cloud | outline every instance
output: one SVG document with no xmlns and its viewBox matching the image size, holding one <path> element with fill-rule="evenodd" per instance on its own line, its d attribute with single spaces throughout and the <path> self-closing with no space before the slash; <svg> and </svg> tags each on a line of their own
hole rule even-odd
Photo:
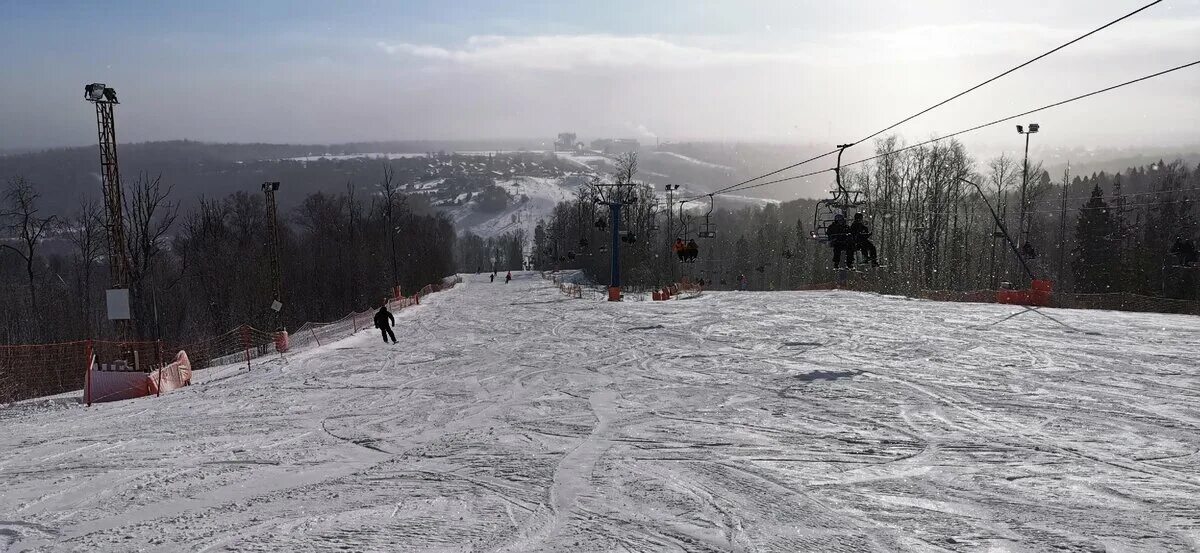
<svg viewBox="0 0 1200 553">
<path fill-rule="evenodd" d="M 479 68 L 567 71 L 592 67 L 677 69 L 772 64 L 803 64 L 829 66 L 950 60 L 999 55 L 1023 56 L 1041 51 L 1081 35 L 1086 29 L 1022 23 L 970 23 L 953 25 L 919 26 L 883 31 L 837 33 L 804 41 L 782 41 L 773 37 L 739 36 L 699 36 L 677 37 L 657 35 L 624 36 L 608 34 L 509 36 L 488 35 L 472 36 L 459 46 L 447 47 L 425 44 L 377 42 L 377 48 L 393 56 Z M 1107 31 L 1064 50 L 1063 55 L 1144 54 L 1188 49 L 1200 34 L 1200 18 L 1168 20 L 1154 19 L 1127 22 L 1120 28 Z"/>
<path fill-rule="evenodd" d="M 571 70 L 584 67 L 658 67 L 695 68 L 715 65 L 790 60 L 795 61 L 799 59 L 795 54 L 783 52 L 726 51 L 705 47 L 689 45 L 656 36 L 623 36 L 592 34 L 578 35 L 551 35 L 516 37 L 488 35 L 470 37 L 461 47 L 450 49 L 428 45 L 380 42 L 376 45 L 386 53 L 434 61 L 447 61 L 469 66 L 514 69 Z"/>
</svg>

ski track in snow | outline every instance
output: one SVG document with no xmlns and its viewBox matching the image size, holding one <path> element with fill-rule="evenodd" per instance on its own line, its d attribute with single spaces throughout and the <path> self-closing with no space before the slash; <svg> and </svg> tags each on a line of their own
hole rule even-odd
<svg viewBox="0 0 1200 553">
<path fill-rule="evenodd" d="M 507 285 L 469 274 L 463 284 L 397 314 L 398 346 L 382 345 L 372 331 L 245 370 L 230 367 L 198 372 L 196 385 L 164 396 L 84 408 L 62 402 L 32 402 L 0 409 L 0 551 L 1130 551 L 1194 551 L 1200 541 L 1200 339 L 1200 319 L 1188 316 L 1064 310 L 1046 312 L 1094 335 L 1073 332 L 1031 314 L 989 327 L 1018 307 L 930 302 L 849 292 L 707 293 L 691 301 L 611 303 L 564 299 L 552 284 L 523 272 Z"/>
</svg>

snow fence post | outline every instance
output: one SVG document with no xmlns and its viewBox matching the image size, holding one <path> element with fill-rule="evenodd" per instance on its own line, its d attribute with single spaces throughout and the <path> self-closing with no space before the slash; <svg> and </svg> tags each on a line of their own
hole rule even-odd
<svg viewBox="0 0 1200 553">
<path fill-rule="evenodd" d="M 249 330 L 249 326 L 244 324 L 242 327 L 242 338 L 246 362 L 248 371 L 251 370 L 249 348 L 250 343 Z"/>
<path fill-rule="evenodd" d="M 92 367 L 94 360 L 94 355 L 93 340 L 87 339 L 85 348 L 87 365 L 85 375 L 85 403 L 90 407 L 92 403 L 91 395 Z"/>
</svg>

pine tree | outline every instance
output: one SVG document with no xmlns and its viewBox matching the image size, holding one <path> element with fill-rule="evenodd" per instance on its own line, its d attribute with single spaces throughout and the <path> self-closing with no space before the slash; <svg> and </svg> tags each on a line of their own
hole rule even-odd
<svg viewBox="0 0 1200 553">
<path fill-rule="evenodd" d="M 1098 182 L 1094 187 L 1087 203 L 1081 208 L 1076 227 L 1077 244 L 1073 252 L 1072 268 L 1075 276 L 1076 289 L 1083 293 L 1102 293 L 1112 291 L 1118 256 L 1113 247 L 1112 238 L 1115 231 L 1113 218 Z"/>
</svg>

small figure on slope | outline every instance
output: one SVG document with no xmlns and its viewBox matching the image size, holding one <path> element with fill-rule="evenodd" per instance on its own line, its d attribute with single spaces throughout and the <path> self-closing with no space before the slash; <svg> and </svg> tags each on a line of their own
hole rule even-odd
<svg viewBox="0 0 1200 553">
<path fill-rule="evenodd" d="M 512 275 L 510 270 L 506 275 L 505 280 L 505 284 L 508 284 L 512 279 Z"/>
<path fill-rule="evenodd" d="M 489 275 L 490 282 L 494 283 L 495 279 L 495 273 L 493 273 Z"/>
<path fill-rule="evenodd" d="M 386 300 L 374 316 L 374 323 L 376 327 L 380 329 L 384 342 L 388 344 L 389 338 L 393 344 L 398 342 L 391 328 L 394 324 L 394 317 L 387 307 Z"/>
<path fill-rule="evenodd" d="M 839 213 L 834 216 L 834 221 L 827 227 L 826 232 L 830 244 L 833 249 L 833 264 L 835 269 L 840 267 L 842 254 L 845 253 L 847 258 L 846 267 L 853 268 L 854 252 L 854 245 L 853 240 L 850 234 L 850 227 L 846 224 L 844 214 Z"/>
<path fill-rule="evenodd" d="M 855 250 L 863 252 L 864 258 L 872 267 L 879 267 L 876 257 L 876 247 L 869 239 L 872 233 L 864 221 L 862 213 L 855 213 L 854 217 L 854 221 L 850 226 L 849 231 L 853 244 Z M 847 260 L 852 261 L 853 257 L 853 253 L 851 253 Z"/>
<path fill-rule="evenodd" d="M 1174 254 L 1178 266 L 1189 267 L 1196 263 L 1197 259 L 1197 248 L 1192 240 L 1185 240 L 1181 235 L 1177 235 L 1169 253 Z"/>
</svg>

